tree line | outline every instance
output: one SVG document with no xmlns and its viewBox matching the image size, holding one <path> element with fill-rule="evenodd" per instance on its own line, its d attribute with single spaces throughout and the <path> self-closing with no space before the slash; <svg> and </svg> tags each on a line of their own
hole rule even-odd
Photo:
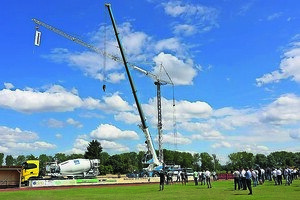
<svg viewBox="0 0 300 200">
<path fill-rule="evenodd" d="M 259 166 L 263 168 L 270 167 L 281 167 L 283 168 L 287 166 L 300 168 L 300 152 L 295 153 L 283 151 L 273 152 L 268 155 L 260 154 L 255 154 L 243 151 L 229 154 L 228 156 L 229 160 L 225 165 L 221 165 L 215 154 L 210 155 L 206 152 L 192 154 L 187 152 L 172 151 L 164 149 L 163 152 L 165 165 L 179 165 L 183 168 L 191 168 L 195 171 L 202 171 L 207 169 L 213 171 L 232 171 L 239 168 L 246 167 L 254 167 Z M 99 170 L 101 174 L 124 174 L 141 171 L 145 166 L 143 166 L 142 162 L 145 152 L 141 151 L 137 153 L 133 152 L 110 155 L 102 149 L 100 142 L 96 140 L 92 140 L 89 144 L 84 154 L 73 154 L 67 155 L 63 153 L 58 153 L 53 156 L 42 154 L 37 157 L 33 155 L 20 155 L 15 158 L 11 155 L 7 155 L 4 160 L 4 154 L 0 152 L 0 166 L 2 166 L 5 159 L 5 165 L 10 166 L 19 166 L 27 160 L 34 160 L 38 159 L 40 162 L 40 167 L 43 168 L 47 162 L 52 162 L 56 161 L 59 163 L 72 159 L 84 158 L 87 159 L 100 159 L 100 165 Z"/>
</svg>

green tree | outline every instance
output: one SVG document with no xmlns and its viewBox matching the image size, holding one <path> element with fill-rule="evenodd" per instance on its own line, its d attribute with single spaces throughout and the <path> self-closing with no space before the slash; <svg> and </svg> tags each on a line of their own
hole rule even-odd
<svg viewBox="0 0 300 200">
<path fill-rule="evenodd" d="M 294 152 L 294 166 L 298 167 L 299 169 L 300 165 L 300 152 L 296 152 L 295 154 Z"/>
<path fill-rule="evenodd" d="M 90 159 L 100 159 L 101 155 L 102 149 L 100 142 L 99 142 L 96 140 L 92 140 L 89 144 L 87 148 L 87 150 L 84 155 L 85 158 Z"/>
<path fill-rule="evenodd" d="M 37 160 L 39 159 L 35 156 L 31 154 L 26 156 L 26 160 Z"/>
<path fill-rule="evenodd" d="M 170 151 L 170 150 L 163 149 L 164 161 L 165 164 L 169 165 L 173 165 L 175 164 L 174 161 L 174 151 Z"/>
<path fill-rule="evenodd" d="M 0 153 L 0 166 L 4 165 L 3 164 L 4 158 L 4 154 L 2 153 Z"/>
<path fill-rule="evenodd" d="M 230 160 L 232 168 L 227 170 L 233 170 L 239 168 L 253 167 L 254 163 L 254 158 L 253 153 L 249 153 L 244 151 L 242 152 L 232 153 L 229 155 L 228 156 Z"/>
<path fill-rule="evenodd" d="M 69 159 L 67 157 L 64 153 L 56 153 L 53 158 L 53 161 L 55 161 L 59 163 L 63 162 Z"/>
<path fill-rule="evenodd" d="M 9 166 L 13 166 L 14 164 L 14 159 L 12 155 L 7 155 L 5 159 L 6 165 Z"/>
<path fill-rule="evenodd" d="M 221 169 L 221 165 L 218 158 L 217 159 L 216 154 L 212 154 L 214 167 L 214 171 L 222 170 Z"/>
<path fill-rule="evenodd" d="M 276 151 L 278 152 L 273 152 L 268 155 L 267 158 L 270 163 L 273 167 L 281 167 L 283 168 L 287 166 L 293 166 L 295 162 L 294 159 L 294 154 L 292 152 L 280 151 Z"/>
<path fill-rule="evenodd" d="M 105 174 L 103 175 L 108 174 L 113 172 L 112 166 L 111 168 L 110 164 L 109 166 L 108 163 L 110 156 L 107 152 L 101 152 L 100 155 L 100 163 L 99 168 L 100 174 Z"/>
<path fill-rule="evenodd" d="M 201 161 L 201 157 L 199 153 L 195 153 L 194 155 L 193 153 L 193 167 L 192 167 L 194 171 L 200 171 L 201 167 L 200 165 Z"/>
<path fill-rule="evenodd" d="M 138 162 L 139 160 L 138 165 L 138 171 L 141 171 L 142 170 L 144 166 L 143 165 L 142 160 L 144 157 L 145 152 L 141 151 L 140 151 L 137 156 Z"/>
<path fill-rule="evenodd" d="M 256 154 L 254 158 L 254 161 L 255 165 L 256 165 L 262 168 L 266 168 L 268 165 L 267 156 L 266 156 L 263 154 Z"/>
<path fill-rule="evenodd" d="M 14 163 L 18 166 L 21 166 L 23 162 L 24 163 L 26 161 L 26 157 L 24 155 L 20 155 L 16 158 L 15 162 L 17 163 Z"/>
<path fill-rule="evenodd" d="M 182 168 L 191 168 L 193 165 L 193 157 L 191 153 L 184 152 L 180 153 L 182 154 L 182 159 L 183 157 L 182 163 L 180 164 Z"/>
<path fill-rule="evenodd" d="M 123 167 L 122 172 L 124 173 L 128 173 L 138 170 L 138 162 L 139 162 L 137 158 L 137 153 L 133 152 L 129 152 L 131 153 L 124 153 L 120 155 L 121 157 L 121 159 Z"/>
<path fill-rule="evenodd" d="M 84 157 L 84 155 L 82 154 L 72 154 L 66 157 L 68 157 L 68 160 L 77 159 L 83 159 Z"/>
<path fill-rule="evenodd" d="M 213 157 L 212 157 L 206 152 L 204 152 L 200 154 L 201 165 L 201 169 L 203 170 L 210 169 L 208 170 L 213 170 L 214 168 Z"/>
<path fill-rule="evenodd" d="M 174 164 L 179 165 L 183 166 L 182 165 L 183 161 L 183 156 L 182 152 L 175 151 L 174 153 L 173 151 L 174 157 L 173 155 L 174 159 Z"/>
<path fill-rule="evenodd" d="M 117 155 L 114 155 L 109 158 L 108 165 L 112 166 L 113 170 L 114 175 L 115 174 L 120 173 L 122 174 L 124 170 L 123 169 L 123 162 L 120 155 L 116 154 Z"/>
<path fill-rule="evenodd" d="M 39 164 L 40 162 L 39 166 L 40 174 L 42 176 L 44 176 L 46 172 L 46 164 L 47 162 L 51 162 L 53 161 L 53 157 L 52 156 L 48 156 L 45 154 L 41 154 L 39 157 Z"/>
</svg>

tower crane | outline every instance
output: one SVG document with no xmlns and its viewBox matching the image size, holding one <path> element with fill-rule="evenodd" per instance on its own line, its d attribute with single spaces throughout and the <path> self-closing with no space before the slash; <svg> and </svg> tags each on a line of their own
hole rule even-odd
<svg viewBox="0 0 300 200">
<path fill-rule="evenodd" d="M 108 9 L 113 25 L 122 57 L 122 59 L 115 55 L 106 52 L 82 40 L 55 27 L 48 24 L 37 19 L 33 18 L 33 22 L 39 26 L 42 26 L 55 33 L 78 44 L 87 48 L 92 51 L 105 57 L 107 57 L 117 62 L 125 65 L 126 70 L 133 93 L 136 104 L 138 109 L 142 124 L 140 126 L 144 133 L 145 134 L 148 151 L 152 157 L 150 161 L 146 159 L 144 163 L 150 164 L 147 171 L 152 171 L 158 167 L 162 168 L 163 163 L 162 132 L 162 125 L 161 102 L 161 85 L 171 84 L 174 88 L 174 85 L 169 75 L 161 63 L 160 70 L 164 70 L 169 80 L 165 80 L 160 78 L 159 76 L 126 61 L 120 40 L 118 37 L 117 29 L 112 13 L 110 4 L 104 4 Z M 157 157 L 149 131 L 146 122 L 143 112 L 138 100 L 135 87 L 129 71 L 128 66 L 152 78 L 157 89 L 157 95 L 158 125 L 157 123 L 158 131 L 159 157 Z M 37 27 L 36 35 L 35 39 L 39 41 L 35 41 L 35 45 L 39 45 L 40 41 L 41 32 L 39 32 Z M 175 106 L 175 102 L 173 98 L 173 107 Z M 105 89 L 105 84 L 102 88 Z"/>
</svg>

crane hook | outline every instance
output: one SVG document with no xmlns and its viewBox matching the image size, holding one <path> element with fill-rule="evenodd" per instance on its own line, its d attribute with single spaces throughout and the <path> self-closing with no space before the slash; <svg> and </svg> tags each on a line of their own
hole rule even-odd
<svg viewBox="0 0 300 200">
<path fill-rule="evenodd" d="M 106 86 L 107 85 L 103 84 L 102 88 L 105 93 L 106 87 Z"/>
</svg>

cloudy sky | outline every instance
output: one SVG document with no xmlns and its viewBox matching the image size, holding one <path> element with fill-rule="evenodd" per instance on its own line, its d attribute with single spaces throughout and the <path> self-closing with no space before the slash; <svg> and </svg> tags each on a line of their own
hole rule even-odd
<svg viewBox="0 0 300 200">
<path fill-rule="evenodd" d="M 215 154 L 222 162 L 231 152 L 244 151 L 267 154 L 274 151 L 300 151 L 300 25 L 300 2 L 296 0 L 279 0 L 273 1 L 251 0 L 247 1 L 225 0 L 188 0 L 184 1 L 150 0 L 111 0 L 112 10 L 117 24 L 120 37 L 130 66 L 137 66 L 155 75 L 161 80 L 169 81 L 167 73 L 175 85 L 167 84 L 162 86 L 163 148 L 173 150 Z M 145 150 L 145 137 L 139 128 L 140 120 L 126 73 L 123 64 L 114 60 L 110 56 L 121 57 L 104 1 L 95 0 L 51 1 L 42 1 L 33 0 L 23 1 L 11 0 L 2 2 L 0 16 L 1 23 L 0 96 L 0 152 L 13 156 L 30 154 L 83 153 L 91 140 L 95 139 L 99 140 L 104 150 L 111 155 L 126 152 Z M 153 79 L 137 70 L 129 68 L 156 148 L 158 148 L 156 90 Z M 36 25 L 31 18 L 36 18 L 88 43 L 107 55 L 96 53 L 41 26 L 37 28 L 41 33 L 41 42 L 39 47 L 34 45 Z M 101 90 L 104 83 L 107 91 Z"/>
</svg>

